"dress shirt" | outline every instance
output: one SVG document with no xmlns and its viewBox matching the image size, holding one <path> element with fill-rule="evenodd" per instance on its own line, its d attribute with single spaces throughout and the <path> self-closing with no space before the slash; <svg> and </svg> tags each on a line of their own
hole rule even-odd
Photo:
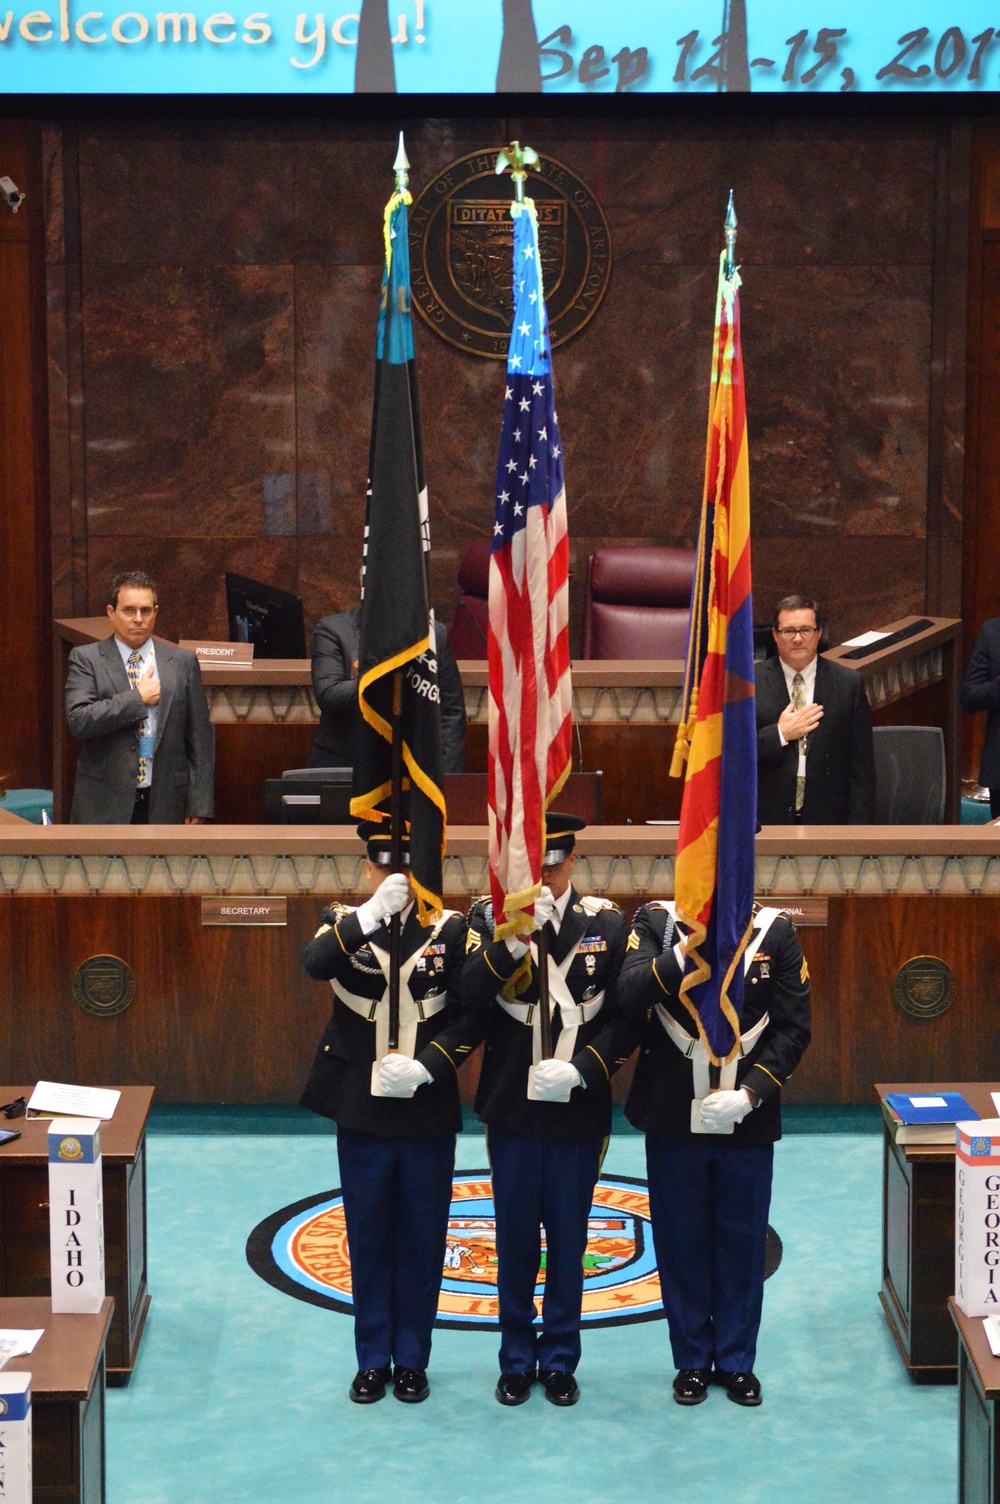
<svg viewBox="0 0 1000 1504">
<path fill-rule="evenodd" d="M 115 634 L 115 641 L 127 672 L 129 659 L 134 651 L 138 652 L 140 659 L 140 677 L 145 673 L 151 661 L 156 673 L 156 661 L 154 644 L 151 636 L 139 649 L 133 649 Z M 146 719 L 137 727 L 137 735 L 141 733 L 151 736 L 155 747 L 158 713 L 158 704 L 146 706 Z M 145 775 L 137 787 L 150 788 L 152 781 L 152 770 L 153 758 L 151 754 L 145 758 Z"/>
<path fill-rule="evenodd" d="M 550 923 L 554 934 L 558 935 L 569 902 L 571 891 L 571 883 L 562 895 L 555 900 L 555 912 Z"/>
</svg>

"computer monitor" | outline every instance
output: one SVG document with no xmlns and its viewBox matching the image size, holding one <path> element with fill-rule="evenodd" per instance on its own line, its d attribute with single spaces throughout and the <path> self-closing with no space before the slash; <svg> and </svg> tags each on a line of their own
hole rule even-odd
<svg viewBox="0 0 1000 1504">
<path fill-rule="evenodd" d="M 225 580 L 230 641 L 254 643 L 256 659 L 302 659 L 307 656 L 304 627 L 302 600 L 296 595 L 250 578 L 226 572 Z"/>
</svg>

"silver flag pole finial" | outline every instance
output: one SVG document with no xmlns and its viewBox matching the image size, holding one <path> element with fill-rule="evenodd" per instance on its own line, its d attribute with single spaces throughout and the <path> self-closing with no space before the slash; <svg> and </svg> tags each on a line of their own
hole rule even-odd
<svg viewBox="0 0 1000 1504">
<path fill-rule="evenodd" d="M 729 193 L 727 208 L 724 223 L 724 230 L 726 246 L 725 275 L 731 278 L 736 271 L 735 258 L 735 246 L 738 227 L 738 223 L 735 211 L 733 193 L 732 188 Z"/>
<path fill-rule="evenodd" d="M 403 130 L 399 134 L 399 142 L 397 154 L 393 165 L 395 173 L 397 191 L 401 193 L 407 189 L 410 163 L 405 150 Z"/>
</svg>

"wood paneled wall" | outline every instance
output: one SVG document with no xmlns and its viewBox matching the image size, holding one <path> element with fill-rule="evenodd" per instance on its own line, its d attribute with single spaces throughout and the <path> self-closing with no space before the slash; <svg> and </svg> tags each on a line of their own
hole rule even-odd
<svg viewBox="0 0 1000 1504">
<path fill-rule="evenodd" d="M 198 897 L 39 897 L 9 898 L 0 905 L 0 1052 L 10 1080 L 71 1079 L 84 1084 L 157 1084 L 158 1100 L 168 1102 L 293 1102 L 298 1097 L 330 1006 L 329 987 L 308 979 L 299 961 L 323 905 L 319 899 L 289 897 L 287 928 L 203 928 Z M 813 985 L 813 1043 L 785 1093 L 791 1102 L 872 1103 L 875 1080 L 999 1079 L 1000 1065 L 997 1000 L 1000 995 L 1000 897 L 830 898 L 828 927 L 799 930 Z M 929 953 L 948 963 L 956 977 L 956 1001 L 941 1017 L 918 1021 L 902 1013 L 892 998 L 892 981 L 903 962 Z M 107 1019 L 87 1016 L 73 999 L 72 974 L 85 959 L 102 952 L 125 960 L 135 975 L 136 997 L 125 1013 Z M 462 1075 L 463 1097 L 475 1094 L 476 1061 Z M 631 1076 L 630 1067 L 615 1078 L 615 1096 L 622 1101 Z"/>
<path fill-rule="evenodd" d="M 983 621 L 1000 613 L 1000 401 L 1000 136 L 1000 122 L 983 121 L 978 125 L 973 139 L 969 258 L 967 439 L 963 507 L 963 586 L 964 658 L 966 662 Z M 975 777 L 981 745 L 984 717 L 964 720 L 964 760 L 967 772 Z"/>
<path fill-rule="evenodd" d="M 0 691 L 4 713 L 0 717 L 0 787 L 48 786 L 51 780 L 52 609 L 47 436 L 48 429 L 45 338 L 44 219 L 39 125 L 0 120 L 0 176 L 10 177 L 27 196 L 15 215 L 0 198 Z"/>
</svg>

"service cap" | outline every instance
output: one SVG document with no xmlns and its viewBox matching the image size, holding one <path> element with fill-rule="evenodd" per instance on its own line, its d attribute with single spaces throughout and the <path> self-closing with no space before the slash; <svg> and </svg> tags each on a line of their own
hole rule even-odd
<svg viewBox="0 0 1000 1504">
<path fill-rule="evenodd" d="M 392 862 L 392 831 L 389 822 L 362 821 L 357 827 L 357 835 L 366 845 L 368 859 L 376 866 L 390 866 Z M 410 866 L 410 839 L 408 830 L 404 827 L 401 844 L 403 865 Z"/>
<path fill-rule="evenodd" d="M 550 867 L 559 864 L 568 858 L 575 846 L 575 833 L 585 828 L 587 822 L 578 816 L 549 810 L 546 816 L 546 845 L 543 857 L 543 867 Z"/>
</svg>

